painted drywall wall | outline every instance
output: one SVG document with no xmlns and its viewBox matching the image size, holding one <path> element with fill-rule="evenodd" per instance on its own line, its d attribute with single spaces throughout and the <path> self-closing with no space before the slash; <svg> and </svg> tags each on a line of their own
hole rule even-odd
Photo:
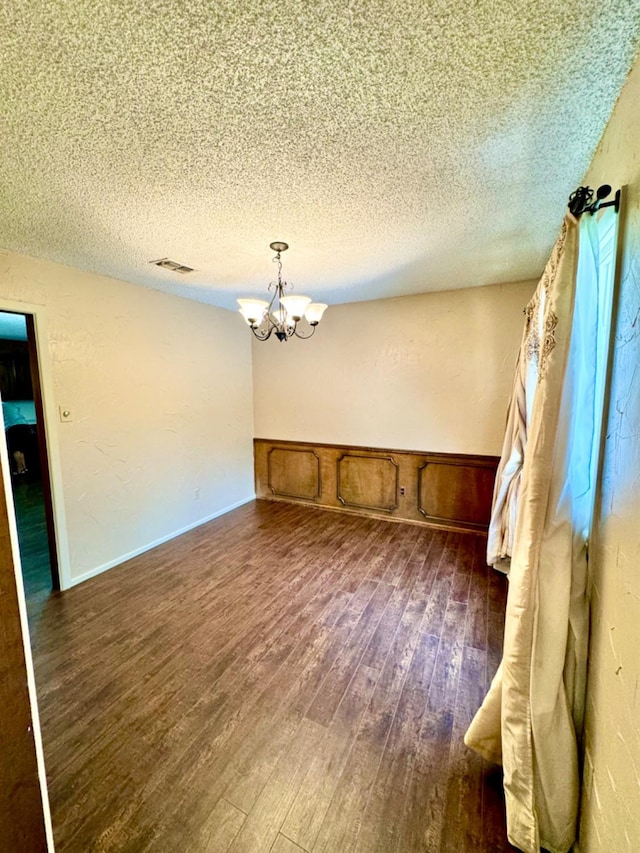
<svg viewBox="0 0 640 853">
<path fill-rule="evenodd" d="M 500 454 L 505 417 L 523 325 L 523 311 L 537 282 L 524 282 L 329 307 L 312 340 L 254 342 L 253 351 L 255 432 L 257 437 L 372 446 L 425 451 Z"/>
<path fill-rule="evenodd" d="M 581 816 L 580 853 L 640 850 L 640 621 L 640 148 L 640 65 L 638 61 L 627 81 L 584 182 L 595 188 L 601 184 L 628 185 L 627 208 L 621 235 L 623 251 L 611 390 L 600 498 L 590 563 L 592 620 L 587 698 L 585 767 Z"/>
<path fill-rule="evenodd" d="M 38 319 L 46 318 L 46 358 L 55 410 L 47 425 L 58 456 L 68 539 L 69 581 L 75 582 L 253 497 L 251 350 L 246 327 L 234 313 L 101 276 L 3 251 L 0 255 L 0 310 L 10 304 L 38 306 Z M 58 406 L 71 412 L 70 419 L 62 424 L 57 417 Z"/>
</svg>

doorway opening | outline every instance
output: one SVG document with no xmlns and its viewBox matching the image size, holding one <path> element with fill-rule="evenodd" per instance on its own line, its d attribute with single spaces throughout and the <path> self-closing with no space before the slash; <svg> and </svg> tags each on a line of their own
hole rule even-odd
<svg viewBox="0 0 640 853">
<path fill-rule="evenodd" d="M 9 311 L 0 311 L 0 393 L 11 476 L 11 483 L 17 527 L 24 588 L 30 627 L 52 592 L 60 589 L 60 582 L 54 523 L 49 466 L 44 420 L 44 414 L 34 319 L 32 315 Z"/>
</svg>

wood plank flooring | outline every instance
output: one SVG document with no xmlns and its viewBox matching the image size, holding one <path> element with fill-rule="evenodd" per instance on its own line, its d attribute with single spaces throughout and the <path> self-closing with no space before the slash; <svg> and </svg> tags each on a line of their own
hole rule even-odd
<svg viewBox="0 0 640 853">
<path fill-rule="evenodd" d="M 506 581 L 484 565 L 484 537 L 352 516 L 303 506 L 256 501 L 65 593 L 54 593 L 39 611 L 32 638 L 56 844 L 59 853 L 166 851 L 270 851 L 274 853 L 382 853 L 502 851 L 514 849 L 506 842 L 500 772 L 463 747 L 462 736 L 489 683 L 500 656 Z"/>
</svg>

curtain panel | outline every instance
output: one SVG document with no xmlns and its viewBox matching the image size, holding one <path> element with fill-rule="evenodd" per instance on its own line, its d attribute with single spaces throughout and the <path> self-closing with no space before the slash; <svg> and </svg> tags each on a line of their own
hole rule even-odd
<svg viewBox="0 0 640 853">
<path fill-rule="evenodd" d="M 509 841 L 527 853 L 538 853 L 540 845 L 553 853 L 566 853 L 574 842 L 579 794 L 578 741 L 582 725 L 588 632 L 587 577 L 587 542 L 592 504 L 598 312 L 598 245 L 596 217 L 584 216 L 580 223 L 569 213 L 528 309 L 494 495 L 494 510 L 488 541 L 488 561 L 509 574 L 503 659 L 483 703 L 465 735 L 465 743 L 489 760 L 503 764 Z"/>
</svg>

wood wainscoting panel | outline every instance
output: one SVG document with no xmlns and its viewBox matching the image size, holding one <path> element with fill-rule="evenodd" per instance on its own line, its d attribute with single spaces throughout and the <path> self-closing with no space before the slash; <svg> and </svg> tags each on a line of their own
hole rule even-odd
<svg viewBox="0 0 640 853">
<path fill-rule="evenodd" d="M 268 451 L 267 458 L 268 486 L 273 495 L 315 501 L 321 496 L 321 480 L 320 457 L 314 450 L 308 449 L 280 447 L 273 447 Z"/>
<path fill-rule="evenodd" d="M 340 456 L 337 462 L 337 497 L 342 505 L 357 508 L 390 513 L 398 508 L 399 484 L 399 466 L 391 456 L 373 456 L 347 453 Z"/>
<path fill-rule="evenodd" d="M 478 529 L 487 529 L 489 523 L 495 472 L 495 468 L 436 461 L 428 461 L 418 468 L 418 506 L 425 519 L 435 523 L 447 524 L 453 522 L 462 522 Z"/>
<path fill-rule="evenodd" d="M 498 457 L 461 454 L 451 454 L 265 439 L 257 438 L 254 442 L 255 484 L 257 497 L 272 500 L 313 502 L 317 505 L 353 513 L 408 521 L 455 530 L 485 531 L 490 517 L 493 483 L 498 462 Z"/>
</svg>

